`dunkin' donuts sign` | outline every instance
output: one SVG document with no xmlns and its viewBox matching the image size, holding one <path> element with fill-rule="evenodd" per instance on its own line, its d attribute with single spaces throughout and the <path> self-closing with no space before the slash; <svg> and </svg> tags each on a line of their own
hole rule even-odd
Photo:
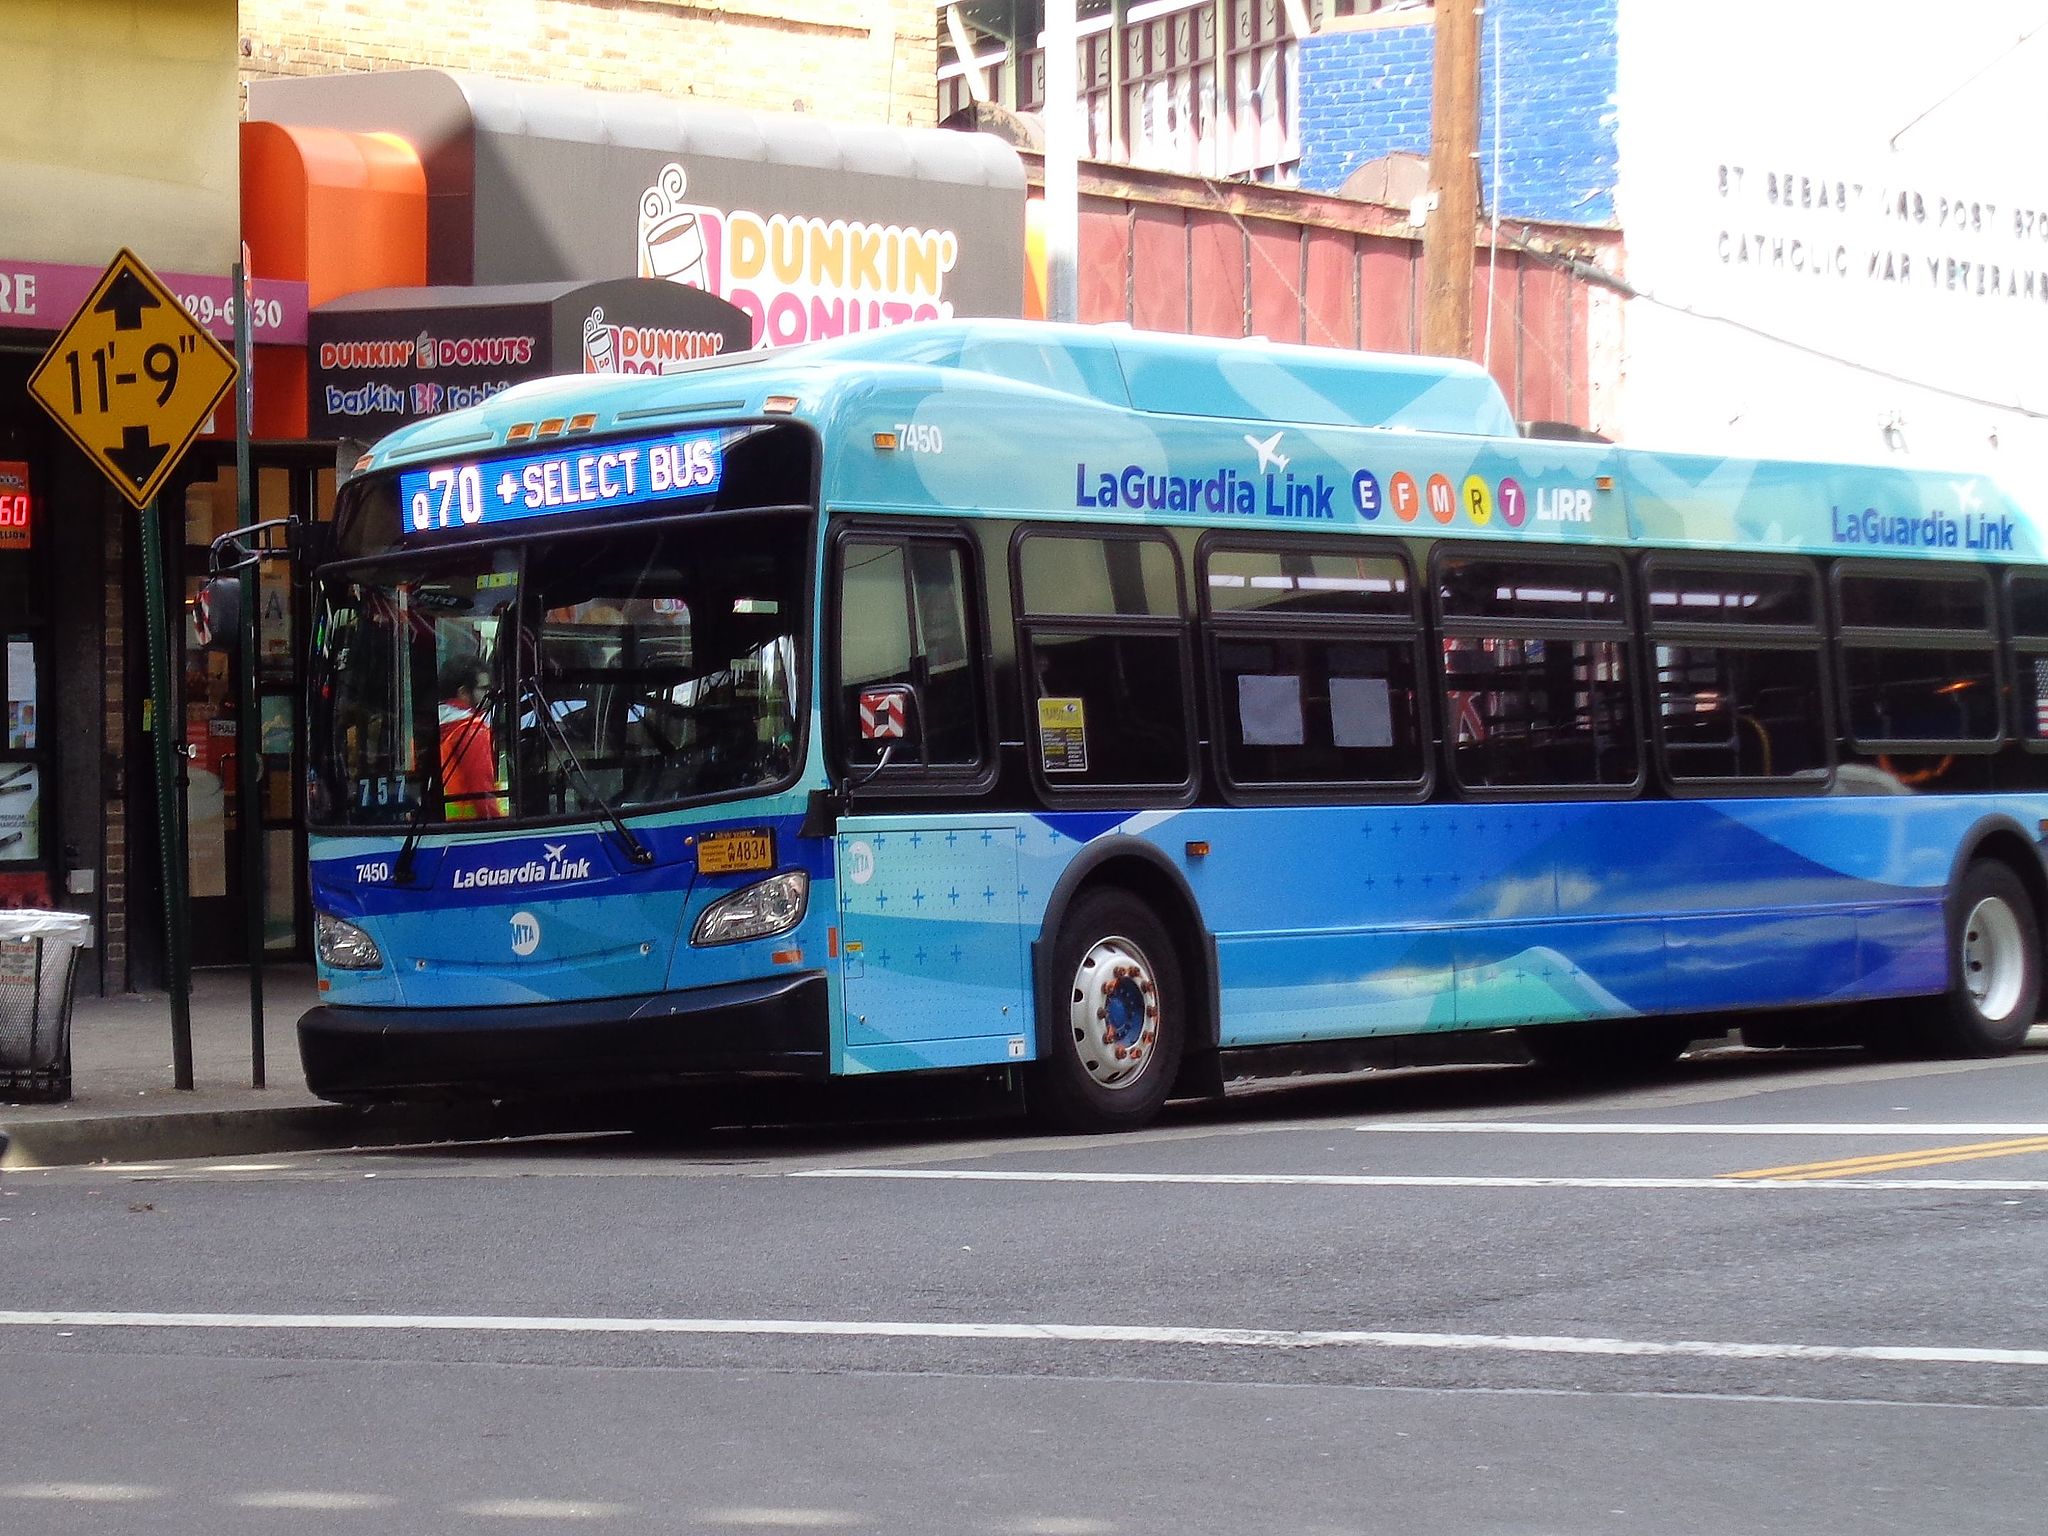
<svg viewBox="0 0 2048 1536">
<path fill-rule="evenodd" d="M 641 198 L 638 227 L 639 275 L 701 288 L 727 300 L 751 317 L 754 345 L 781 346 L 907 323 L 952 317 L 945 284 L 959 257 L 959 238 L 952 230 L 927 230 L 849 220 L 719 209 L 687 201 L 687 173 L 681 163 L 669 162 Z"/>
<path fill-rule="evenodd" d="M 347 296 L 318 307 L 309 318 L 309 435 L 369 440 L 398 426 L 486 400 L 515 383 L 553 373 L 654 374 L 748 346 L 750 316 L 702 289 L 636 277 L 591 282 L 467 288 L 452 296 L 444 289 L 394 290 Z"/>
<path fill-rule="evenodd" d="M 594 306 L 582 323 L 582 370 L 587 373 L 614 374 L 660 374 L 670 365 L 719 355 L 726 350 L 727 337 L 717 330 L 615 323 L 607 320 L 603 306 Z"/>
</svg>

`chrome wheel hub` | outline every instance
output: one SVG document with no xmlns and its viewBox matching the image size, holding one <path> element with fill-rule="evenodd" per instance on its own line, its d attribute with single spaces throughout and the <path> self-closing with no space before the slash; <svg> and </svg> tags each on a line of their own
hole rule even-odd
<svg viewBox="0 0 2048 1536">
<path fill-rule="evenodd" d="M 1112 936 L 1097 941 L 1081 959 L 1071 984 L 1070 1031 L 1076 1053 L 1091 1080 L 1110 1088 L 1128 1088 L 1143 1074 L 1156 1049 L 1159 1024 L 1159 999 L 1156 975 L 1145 953 L 1127 938 Z"/>
<path fill-rule="evenodd" d="M 2003 899 L 1993 896 L 1981 900 L 1968 914 L 1963 929 L 1960 958 L 1964 985 L 1980 1015 L 1995 1022 L 2007 1018 L 2020 1001 L 2027 972 L 2027 959 L 2022 929 L 2018 917 Z"/>
</svg>

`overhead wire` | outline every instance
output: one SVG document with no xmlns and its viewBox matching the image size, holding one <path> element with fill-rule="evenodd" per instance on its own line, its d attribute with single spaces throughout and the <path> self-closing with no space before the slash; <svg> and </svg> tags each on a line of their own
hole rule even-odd
<svg viewBox="0 0 2048 1536">
<path fill-rule="evenodd" d="M 1521 253 L 1623 297 L 1690 318 L 1724 326 L 1812 358 L 1963 403 L 2014 413 L 2030 419 L 2048 420 L 2048 411 L 2032 408 L 2015 401 L 2003 401 L 1930 382 L 1774 332 L 1744 320 L 1664 298 L 1590 262 L 1545 248 L 1532 240 L 1525 225 L 1521 240 L 1510 236 L 1511 247 Z"/>
</svg>

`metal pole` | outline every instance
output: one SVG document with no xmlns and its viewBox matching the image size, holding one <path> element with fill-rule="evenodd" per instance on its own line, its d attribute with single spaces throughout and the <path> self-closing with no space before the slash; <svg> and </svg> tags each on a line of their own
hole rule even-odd
<svg viewBox="0 0 2048 1536">
<path fill-rule="evenodd" d="M 252 1087 L 266 1086 L 263 989 L 264 979 L 266 898 L 261 795 L 262 756 L 257 677 L 261 590 L 258 565 L 252 564 L 242 572 L 242 614 L 238 644 L 238 788 L 249 990 L 251 1072 Z M 253 420 L 253 367 L 247 246 L 233 270 L 234 342 L 239 371 L 235 392 L 238 524 L 246 528 L 256 521 L 250 450 Z"/>
<path fill-rule="evenodd" d="M 1055 321 L 1078 321 L 1078 81 L 1076 0 L 1047 0 L 1044 22 L 1044 197 L 1048 317 Z"/>
<path fill-rule="evenodd" d="M 183 755 L 182 725 L 172 688 L 165 579 L 157 500 L 153 497 L 143 510 L 144 597 L 150 670 L 149 721 L 155 769 L 164 925 L 166 983 L 171 1003 L 175 1088 L 188 1091 L 195 1088 L 189 1000 L 190 976 L 186 939 L 185 842 L 178 767 Z"/>
</svg>

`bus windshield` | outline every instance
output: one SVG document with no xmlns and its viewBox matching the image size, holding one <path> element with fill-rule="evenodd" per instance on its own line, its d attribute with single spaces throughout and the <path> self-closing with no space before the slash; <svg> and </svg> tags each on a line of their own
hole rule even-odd
<svg viewBox="0 0 2048 1536">
<path fill-rule="evenodd" d="M 518 544 L 354 563 L 320 581 L 310 726 L 312 819 L 342 828 L 579 817 L 612 808 L 644 807 L 759 790 L 791 778 L 798 758 L 799 687 L 804 649 L 804 518 L 767 516 L 548 535 Z"/>
</svg>

